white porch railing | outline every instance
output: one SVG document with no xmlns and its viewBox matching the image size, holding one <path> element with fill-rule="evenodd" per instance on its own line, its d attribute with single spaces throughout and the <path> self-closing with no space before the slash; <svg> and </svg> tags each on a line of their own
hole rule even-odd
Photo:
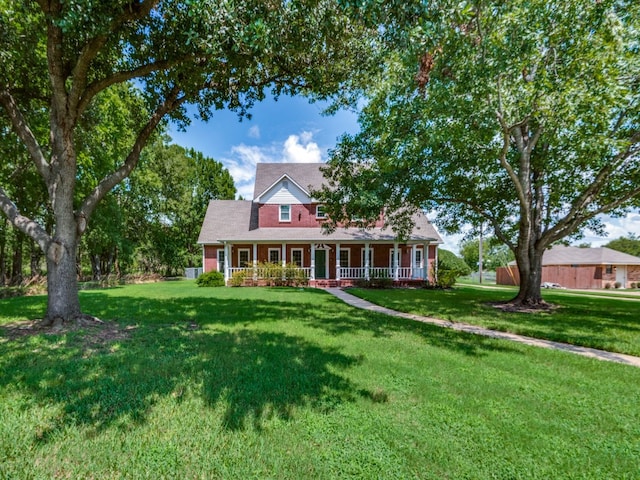
<svg viewBox="0 0 640 480">
<path fill-rule="evenodd" d="M 230 278 L 237 272 L 243 272 L 246 278 L 254 278 L 259 279 L 272 277 L 274 271 L 266 268 L 240 267 L 230 267 L 228 274 Z M 340 279 L 362 279 L 366 278 L 366 267 L 339 267 L 338 272 Z M 401 267 L 397 269 L 399 279 L 427 279 L 426 273 L 424 268 Z M 395 278 L 395 268 L 383 267 L 369 267 L 369 278 Z M 302 271 L 304 275 L 307 279 L 311 279 L 312 267 L 299 267 L 294 270 L 298 272 Z"/>
<path fill-rule="evenodd" d="M 362 279 L 366 278 L 366 267 L 340 267 L 338 272 L 341 279 Z M 398 271 L 398 279 L 425 279 L 426 277 L 424 268 L 401 267 L 397 269 Z M 396 269 L 387 267 L 369 267 L 369 278 L 394 278 Z"/>
<path fill-rule="evenodd" d="M 231 277 L 237 272 L 241 272 L 245 274 L 246 278 L 251 278 L 255 276 L 257 278 L 267 278 L 273 275 L 274 269 L 265 268 L 241 267 L 229 267 L 229 276 Z M 311 272 L 311 267 L 299 267 L 294 269 L 297 273 L 298 272 L 302 271 L 304 275 L 308 278 L 310 278 Z"/>
</svg>

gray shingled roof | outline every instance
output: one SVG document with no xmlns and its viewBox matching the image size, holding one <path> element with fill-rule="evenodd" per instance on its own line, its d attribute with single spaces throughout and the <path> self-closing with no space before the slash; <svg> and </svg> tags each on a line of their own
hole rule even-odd
<svg viewBox="0 0 640 480">
<path fill-rule="evenodd" d="M 379 228 L 364 230 L 356 228 L 338 229 L 333 233 L 325 234 L 320 227 L 315 228 L 303 227 L 280 227 L 258 228 L 258 204 L 251 201 L 215 200 L 209 204 L 198 240 L 198 244 L 217 244 L 227 241 L 265 242 L 270 241 L 278 242 L 307 241 L 327 242 L 332 241 L 393 241 L 396 237 L 390 228 L 383 229 Z M 420 242 L 442 243 L 442 239 L 423 213 L 419 213 L 415 218 L 416 225 L 408 241 Z"/>
<path fill-rule="evenodd" d="M 308 192 L 312 189 L 319 189 L 324 182 L 324 178 L 320 169 L 327 165 L 324 163 L 257 163 L 256 170 L 253 199 L 256 199 L 279 180 L 285 174 L 293 181 Z"/>
<path fill-rule="evenodd" d="M 584 248 L 569 246 L 557 245 L 544 252 L 542 265 L 640 265 L 640 258 L 624 253 L 604 247 L 592 248 Z"/>
</svg>

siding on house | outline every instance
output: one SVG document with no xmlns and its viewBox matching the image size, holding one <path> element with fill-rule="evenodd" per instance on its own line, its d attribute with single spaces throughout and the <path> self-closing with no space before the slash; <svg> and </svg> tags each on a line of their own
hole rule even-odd
<svg viewBox="0 0 640 480">
<path fill-rule="evenodd" d="M 260 199 L 260 204 L 269 204 L 273 205 L 286 204 L 310 204 L 311 200 L 307 193 L 303 191 L 291 180 L 284 179 L 280 181 L 273 187 L 263 194 Z"/>
</svg>

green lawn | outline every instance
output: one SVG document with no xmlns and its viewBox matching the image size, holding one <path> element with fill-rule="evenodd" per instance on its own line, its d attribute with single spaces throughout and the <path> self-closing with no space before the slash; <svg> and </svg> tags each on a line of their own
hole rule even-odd
<svg viewBox="0 0 640 480">
<path fill-rule="evenodd" d="M 232 288 L 199 289 L 191 282 L 183 281 L 80 292 L 84 310 L 105 319 L 114 319 L 128 338 L 102 343 L 96 332 L 30 336 L 9 340 L 0 329 L 0 473 L 0 478 L 280 478 L 419 478 L 423 479 L 494 478 L 638 478 L 640 461 L 640 369 L 451 331 L 410 321 L 354 310 L 320 290 Z M 45 297 L 0 300 L 0 324 L 37 316 L 44 310 Z"/>
<path fill-rule="evenodd" d="M 350 293 L 380 305 L 401 311 L 453 321 L 477 325 L 497 330 L 606 350 L 640 356 L 640 296 L 616 296 L 612 294 L 603 298 L 594 294 L 582 294 L 561 290 L 543 290 L 543 298 L 558 307 L 551 311 L 532 314 L 502 312 L 491 306 L 491 302 L 505 301 L 514 297 L 517 291 L 513 288 L 497 287 L 488 288 L 469 285 L 460 285 L 450 290 L 398 289 L 372 290 L 350 289 Z"/>
</svg>

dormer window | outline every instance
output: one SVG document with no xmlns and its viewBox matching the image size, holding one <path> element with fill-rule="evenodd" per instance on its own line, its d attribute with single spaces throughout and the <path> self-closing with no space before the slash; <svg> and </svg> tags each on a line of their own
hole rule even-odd
<svg viewBox="0 0 640 480">
<path fill-rule="evenodd" d="M 282 222 L 290 222 L 291 220 L 291 206 L 289 205 L 280 205 L 279 208 L 279 221 Z"/>
<path fill-rule="evenodd" d="M 319 219 L 323 219 L 327 218 L 327 215 L 325 210 L 325 206 L 320 204 L 316 206 L 316 218 Z"/>
</svg>

